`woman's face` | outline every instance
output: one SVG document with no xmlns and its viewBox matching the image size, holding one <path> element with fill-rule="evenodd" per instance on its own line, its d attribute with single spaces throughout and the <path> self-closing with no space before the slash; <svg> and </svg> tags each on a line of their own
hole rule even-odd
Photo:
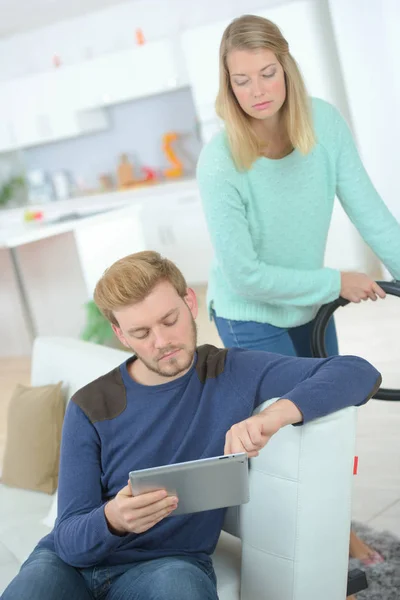
<svg viewBox="0 0 400 600">
<path fill-rule="evenodd" d="M 240 106 L 246 114 L 253 118 L 261 120 L 269 118 L 277 114 L 284 103 L 286 96 L 286 86 L 283 68 L 272 51 L 266 49 L 252 50 L 232 50 L 227 57 L 227 63 L 232 89 Z"/>
</svg>

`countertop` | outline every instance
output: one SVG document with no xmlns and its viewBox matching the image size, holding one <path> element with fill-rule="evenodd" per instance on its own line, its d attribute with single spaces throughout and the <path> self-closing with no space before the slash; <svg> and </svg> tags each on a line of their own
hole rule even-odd
<svg viewBox="0 0 400 600">
<path fill-rule="evenodd" d="M 151 200 L 170 197 L 175 198 L 185 193 L 198 191 L 196 180 L 192 178 L 141 187 L 134 189 L 73 198 L 63 201 L 57 201 L 42 205 L 31 205 L 21 208 L 0 211 L 0 248 L 13 248 L 42 239 L 74 230 L 92 223 L 104 221 L 117 213 L 119 216 L 125 212 L 130 212 L 135 206 L 139 208 L 144 200 Z M 39 221 L 24 222 L 23 217 L 26 210 L 41 211 L 45 214 L 43 220 Z"/>
</svg>

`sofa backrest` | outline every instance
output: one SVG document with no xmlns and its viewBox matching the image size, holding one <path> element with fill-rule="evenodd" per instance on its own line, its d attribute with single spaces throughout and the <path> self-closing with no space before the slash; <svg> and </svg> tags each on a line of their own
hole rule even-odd
<svg viewBox="0 0 400 600">
<path fill-rule="evenodd" d="M 59 337 L 39 337 L 34 341 L 31 378 L 32 385 L 37 386 L 63 381 L 66 398 L 70 398 L 77 390 L 120 364 L 131 355 L 127 352 L 69 338 Z"/>
</svg>

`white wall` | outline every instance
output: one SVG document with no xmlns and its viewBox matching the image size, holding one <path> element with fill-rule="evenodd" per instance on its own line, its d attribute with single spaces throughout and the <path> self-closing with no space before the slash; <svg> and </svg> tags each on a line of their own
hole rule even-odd
<svg viewBox="0 0 400 600">
<path fill-rule="evenodd" d="M 398 110 L 400 106 L 400 4 L 399 0 L 382 0 L 383 4 L 383 20 L 384 24 L 387 54 L 387 58 L 389 62 L 390 76 L 392 79 L 393 88 L 397 110 L 394 116 L 397 116 L 397 124 L 400 128 L 400 118 L 398 115 Z M 400 206 L 400 197 L 397 202 Z"/>
<path fill-rule="evenodd" d="M 329 0 L 335 35 L 355 134 L 364 163 L 376 187 L 395 216 L 400 220 L 400 180 L 397 173 L 399 152 L 400 124 L 398 115 L 400 98 L 399 94 L 400 84 L 400 3 L 396 0 L 333 0 Z"/>
</svg>

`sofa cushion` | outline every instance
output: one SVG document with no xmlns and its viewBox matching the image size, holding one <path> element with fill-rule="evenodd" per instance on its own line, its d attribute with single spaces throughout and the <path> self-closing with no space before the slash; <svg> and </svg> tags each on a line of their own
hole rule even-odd
<svg viewBox="0 0 400 600">
<path fill-rule="evenodd" d="M 223 531 L 219 539 L 216 550 L 212 557 L 217 579 L 219 600 L 239 600 L 240 596 L 241 578 L 241 540 Z"/>
<path fill-rule="evenodd" d="M 50 494 L 54 493 L 58 482 L 58 469 L 61 432 L 65 409 L 65 402 L 62 392 L 61 384 L 36 387 L 17 385 L 9 405 L 7 421 L 7 434 L 2 475 L 2 483 L 14 487 L 44 492 Z"/>
<path fill-rule="evenodd" d="M 0 484 L 0 505 L 1 509 L 0 530 L 0 540 L 4 542 L 5 536 L 5 532 L 19 526 L 19 524 L 24 523 L 28 526 L 35 522 L 40 524 L 48 512 L 53 498 L 48 494 L 15 488 L 13 488 Z M 44 534 L 48 532 L 52 528 L 44 528 Z"/>
<path fill-rule="evenodd" d="M 48 511 L 52 498 L 48 494 L 8 487 L 0 483 L 0 503 L 2 516 L 0 524 L 0 595 L 18 572 L 21 565 L 29 555 L 42 537 L 49 533 L 50 529 L 44 526 L 41 521 Z"/>
</svg>

